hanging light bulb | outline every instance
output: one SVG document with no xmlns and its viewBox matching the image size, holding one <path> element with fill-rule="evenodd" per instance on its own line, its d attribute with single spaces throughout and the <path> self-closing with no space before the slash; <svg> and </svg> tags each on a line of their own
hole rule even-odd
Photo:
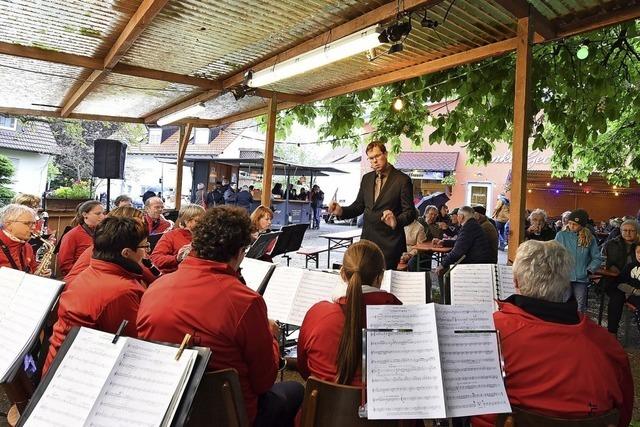
<svg viewBox="0 0 640 427">
<path fill-rule="evenodd" d="M 587 44 L 583 43 L 584 44 L 581 44 L 576 54 L 578 59 L 583 60 L 587 58 L 589 54 L 589 49 Z"/>
<path fill-rule="evenodd" d="M 404 102 L 401 97 L 396 97 L 394 100 L 393 104 L 393 108 L 397 111 L 399 111 L 403 109 L 404 107 Z"/>
</svg>

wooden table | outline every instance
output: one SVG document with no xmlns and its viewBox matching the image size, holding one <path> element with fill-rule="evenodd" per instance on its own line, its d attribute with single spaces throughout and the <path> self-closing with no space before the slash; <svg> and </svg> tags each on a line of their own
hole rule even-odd
<svg viewBox="0 0 640 427">
<path fill-rule="evenodd" d="M 353 245 L 353 240 L 360 237 L 362 232 L 361 228 L 356 230 L 348 230 L 348 231 L 332 233 L 320 235 L 319 237 L 327 239 L 328 243 L 328 247 L 327 268 L 330 268 L 330 258 L 331 250 L 344 248 L 348 248 L 352 243 Z"/>
<path fill-rule="evenodd" d="M 436 255 L 436 259 L 439 265 L 440 264 L 444 255 L 452 250 L 454 248 L 450 247 L 434 246 L 431 240 L 427 242 L 419 243 L 412 247 L 418 251 L 416 255 L 417 259 L 417 268 L 420 272 L 420 257 L 422 252 L 430 252 Z"/>
</svg>

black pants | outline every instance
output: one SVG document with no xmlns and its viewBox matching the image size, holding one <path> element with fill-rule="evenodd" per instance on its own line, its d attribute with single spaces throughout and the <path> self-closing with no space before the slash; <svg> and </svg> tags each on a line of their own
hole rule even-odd
<svg viewBox="0 0 640 427">
<path fill-rule="evenodd" d="M 292 381 L 276 382 L 270 390 L 260 396 L 258 400 L 258 412 L 254 423 L 254 427 L 289 427 L 293 426 L 294 420 L 304 396 L 304 386 L 298 382 Z"/>
<path fill-rule="evenodd" d="M 608 331 L 615 334 L 618 330 L 624 307 L 625 302 L 627 301 L 625 293 L 617 289 L 617 282 L 613 281 L 608 281 L 605 287 L 605 289 L 609 297 L 608 310 Z M 640 308 L 640 297 L 636 296 L 631 296 L 628 300 L 629 302 L 638 308 Z"/>
</svg>

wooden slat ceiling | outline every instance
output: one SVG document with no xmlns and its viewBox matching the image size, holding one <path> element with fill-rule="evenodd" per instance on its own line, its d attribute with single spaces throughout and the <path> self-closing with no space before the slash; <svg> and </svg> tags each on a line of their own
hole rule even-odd
<svg viewBox="0 0 640 427">
<path fill-rule="evenodd" d="M 640 17 L 640 0 L 529 0 L 406 0 L 399 2 L 405 9 L 427 14 L 440 23 L 437 31 L 421 27 L 417 17 L 403 52 L 392 55 L 384 54 L 386 47 L 378 48 L 379 57 L 371 62 L 362 54 L 274 84 L 253 96 L 237 101 L 226 90 L 242 83 L 242 75 L 250 69 L 259 70 L 377 23 L 388 24 L 395 19 L 398 2 L 383 0 L 282 0 L 275 1 L 217 0 L 50 0 L 42 3 L 29 0 L 0 0 L 0 107 L 0 113 L 35 114 L 82 118 L 105 117 L 109 119 L 154 123 L 159 117 L 203 101 L 207 107 L 198 124 L 211 126 L 264 113 L 271 91 L 278 92 L 279 109 L 403 79 L 471 62 L 513 50 L 516 20 L 531 13 L 536 23 L 536 43 L 571 35 Z"/>
</svg>

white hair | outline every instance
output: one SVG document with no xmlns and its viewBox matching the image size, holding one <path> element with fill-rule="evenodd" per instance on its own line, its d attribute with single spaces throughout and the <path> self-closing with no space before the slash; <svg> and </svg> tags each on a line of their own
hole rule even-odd
<svg viewBox="0 0 640 427">
<path fill-rule="evenodd" d="M 519 291 L 521 295 L 552 302 L 564 302 L 570 287 L 570 272 L 574 264 L 574 260 L 566 248 L 556 241 L 540 241 L 530 240 L 521 244 L 518 248 L 513 266 L 513 275 L 518 284 Z"/>
<path fill-rule="evenodd" d="M 542 216 L 543 219 L 546 223 L 547 219 L 547 212 L 542 209 L 536 209 L 532 211 L 529 216 L 529 221 L 531 221 L 533 217 L 538 216 Z"/>
<path fill-rule="evenodd" d="M 0 210 L 0 226 L 4 226 L 5 224 L 10 222 L 17 221 L 22 215 L 26 213 L 31 215 L 35 221 L 36 217 L 36 212 L 31 208 L 27 206 L 18 204 L 9 204 Z"/>
<path fill-rule="evenodd" d="M 635 227 L 637 233 L 640 233 L 640 226 L 637 220 L 635 219 L 626 219 L 620 226 L 621 229 L 623 227 L 621 226 L 630 225 L 631 225 Z"/>
<path fill-rule="evenodd" d="M 463 206 L 458 209 L 458 214 L 462 214 L 464 218 L 465 221 L 471 218 L 475 218 L 475 213 L 474 209 L 469 206 Z"/>
<path fill-rule="evenodd" d="M 438 208 L 434 205 L 427 205 L 424 211 L 425 215 L 431 210 L 436 210 L 434 211 L 438 212 Z"/>
</svg>

